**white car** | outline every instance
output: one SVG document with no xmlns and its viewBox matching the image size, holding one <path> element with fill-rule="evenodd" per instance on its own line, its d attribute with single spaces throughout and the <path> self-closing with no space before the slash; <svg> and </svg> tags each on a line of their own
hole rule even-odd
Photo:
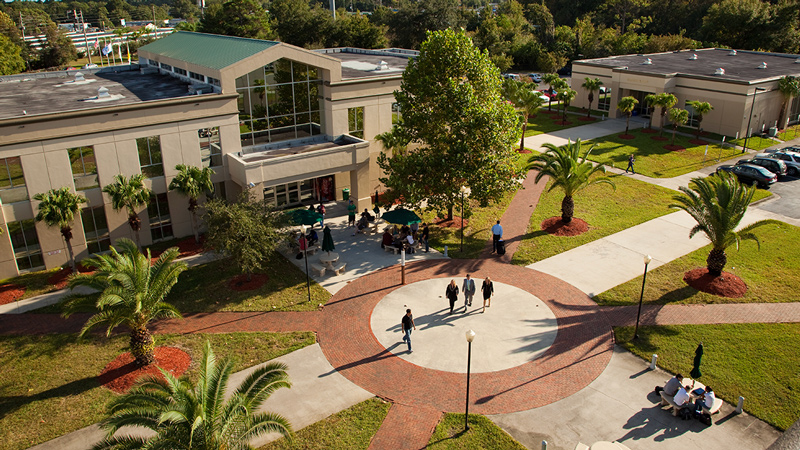
<svg viewBox="0 0 800 450">
<path fill-rule="evenodd" d="M 96 64 L 85 64 L 83 67 L 83 69 L 87 69 L 98 68 L 98 65 Z"/>
<path fill-rule="evenodd" d="M 536 83 L 540 83 L 542 82 L 542 78 L 541 74 L 537 73 L 532 73 L 528 74 L 528 76 L 532 81 Z"/>
</svg>

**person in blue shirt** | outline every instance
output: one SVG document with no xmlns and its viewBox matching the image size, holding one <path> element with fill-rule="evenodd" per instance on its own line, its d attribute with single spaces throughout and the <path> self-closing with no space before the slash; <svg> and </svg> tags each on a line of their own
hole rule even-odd
<svg viewBox="0 0 800 450">
<path fill-rule="evenodd" d="M 493 235 L 493 241 L 492 254 L 497 253 L 497 247 L 498 241 L 502 238 L 503 230 L 498 219 L 496 224 L 492 226 L 491 230 Z"/>
</svg>

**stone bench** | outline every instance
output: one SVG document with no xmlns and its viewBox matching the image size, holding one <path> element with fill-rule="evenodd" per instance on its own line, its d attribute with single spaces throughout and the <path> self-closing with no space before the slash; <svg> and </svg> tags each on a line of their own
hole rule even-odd
<svg viewBox="0 0 800 450">
<path fill-rule="evenodd" d="M 312 271 L 316 274 L 321 277 L 325 274 L 326 268 L 323 266 L 316 263 L 311 263 L 310 266 Z"/>
<path fill-rule="evenodd" d="M 336 275 L 341 275 L 341 273 L 345 271 L 346 263 L 342 262 L 333 267 L 333 270 Z"/>
</svg>

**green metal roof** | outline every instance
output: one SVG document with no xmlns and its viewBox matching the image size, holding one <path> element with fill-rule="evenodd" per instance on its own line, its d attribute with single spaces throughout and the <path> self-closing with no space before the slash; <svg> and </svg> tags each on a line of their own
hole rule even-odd
<svg viewBox="0 0 800 450">
<path fill-rule="evenodd" d="M 205 67 L 218 70 L 224 68 L 278 44 L 279 42 L 183 31 L 179 31 L 157 40 L 140 48 L 140 49 L 156 54 Z"/>
</svg>

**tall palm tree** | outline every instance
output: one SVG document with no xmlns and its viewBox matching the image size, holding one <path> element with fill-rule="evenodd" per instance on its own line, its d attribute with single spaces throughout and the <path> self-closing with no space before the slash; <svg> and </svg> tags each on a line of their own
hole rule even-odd
<svg viewBox="0 0 800 450">
<path fill-rule="evenodd" d="M 655 104 L 657 97 L 655 94 L 649 94 L 645 96 L 644 101 L 646 105 L 647 109 L 647 113 L 649 117 L 648 125 L 648 129 L 652 129 L 653 117 L 653 111 L 651 111 L 655 108 Z"/>
<path fill-rule="evenodd" d="M 209 168 L 201 168 L 179 164 L 175 166 L 178 173 L 172 180 L 169 185 L 169 190 L 175 190 L 189 198 L 189 205 L 188 209 L 191 214 L 192 227 L 196 242 L 200 242 L 196 213 L 198 207 L 197 198 L 202 194 L 208 194 L 213 193 L 214 188 L 211 177 L 215 172 Z"/>
<path fill-rule="evenodd" d="M 626 117 L 626 128 L 625 133 L 627 136 L 629 129 L 629 121 L 633 111 L 638 103 L 638 100 L 631 96 L 627 96 L 620 99 L 617 105 L 617 109 Z"/>
<path fill-rule="evenodd" d="M 548 73 L 543 76 L 543 82 L 547 83 L 550 87 L 552 93 L 557 91 L 566 87 L 566 82 L 559 77 L 557 73 Z M 549 96 L 550 98 L 548 105 L 548 111 L 551 111 L 552 100 L 553 96 Z"/>
<path fill-rule="evenodd" d="M 177 379 L 167 371 L 160 369 L 163 377 L 151 377 L 138 382 L 131 391 L 112 400 L 109 406 L 109 416 L 99 424 L 108 432 L 108 438 L 94 446 L 94 450 L 117 449 L 176 449 L 221 450 L 252 449 L 249 443 L 253 438 L 272 432 L 279 433 L 290 440 L 292 436 L 291 426 L 287 419 L 278 414 L 258 411 L 271 394 L 280 388 L 291 387 L 285 363 L 273 362 L 260 366 L 242 381 L 230 397 L 226 398 L 230 378 L 233 371 L 233 364 L 229 359 L 217 360 L 210 343 L 206 340 L 197 383 L 193 385 L 187 378 Z M 125 426 L 137 426 L 156 432 L 151 437 L 113 436 L 116 431 Z"/>
<path fill-rule="evenodd" d="M 673 123 L 673 132 L 671 141 L 671 145 L 674 145 L 675 135 L 676 137 L 677 128 L 687 123 L 689 115 L 687 110 L 679 108 L 673 108 L 668 111 L 669 120 Z"/>
<path fill-rule="evenodd" d="M 45 193 L 39 193 L 34 196 L 34 200 L 39 201 L 38 212 L 35 218 L 38 221 L 42 221 L 48 226 L 58 226 L 66 244 L 69 256 L 70 266 L 73 272 L 75 271 L 75 263 L 74 252 L 71 243 L 71 239 L 73 238 L 72 225 L 75 215 L 80 209 L 81 204 L 86 203 L 86 199 L 83 197 L 71 192 L 68 187 L 63 187 L 59 189 L 52 189 Z"/>
<path fill-rule="evenodd" d="M 153 320 L 161 318 L 181 318 L 180 314 L 174 306 L 164 300 L 177 281 L 179 276 L 188 267 L 182 262 L 173 262 L 179 254 L 177 247 L 170 248 L 160 255 L 152 265 L 149 248 L 146 256 L 140 252 L 135 243 L 128 239 L 117 240 L 119 251 L 112 245 L 110 254 L 102 254 L 83 261 L 84 266 L 95 269 L 94 273 L 73 275 L 69 280 L 69 288 L 73 289 L 78 286 L 88 286 L 101 292 L 95 301 L 93 296 L 71 296 L 65 304 L 65 317 L 88 306 L 92 306 L 99 311 L 89 318 L 80 332 L 80 336 L 84 335 L 96 325 L 107 324 L 106 334 L 110 335 L 114 328 L 124 323 L 130 330 L 130 350 L 138 365 L 146 365 L 153 362 L 154 340 L 148 329 L 148 324 Z"/>
<path fill-rule="evenodd" d="M 698 100 L 696 101 L 687 101 L 687 105 L 691 106 L 694 111 L 695 116 L 698 123 L 696 134 L 696 138 L 699 139 L 701 130 L 701 125 L 703 118 L 703 116 L 713 110 L 713 106 L 708 102 L 703 102 Z"/>
<path fill-rule="evenodd" d="M 656 94 L 656 99 L 653 105 L 661 108 L 660 113 L 661 120 L 660 121 L 660 126 L 661 130 L 658 136 L 663 136 L 664 123 L 668 110 L 672 108 L 677 102 L 677 97 L 672 94 L 668 93 L 662 93 L 657 95 Z"/>
<path fill-rule="evenodd" d="M 788 75 L 781 78 L 778 83 L 778 90 L 782 95 L 783 99 L 779 116 L 778 125 L 779 129 L 784 122 L 784 117 L 787 107 L 795 97 L 800 97 L 800 77 Z"/>
<path fill-rule="evenodd" d="M 519 152 L 524 152 L 524 139 L 528 121 L 531 115 L 542 106 L 544 102 L 538 92 L 532 89 L 523 87 L 516 92 L 516 96 L 513 102 L 516 108 L 519 110 L 523 117 L 522 121 L 522 134 L 520 144 Z"/>
<path fill-rule="evenodd" d="M 558 91 L 557 98 L 562 104 L 563 116 L 561 121 L 566 122 L 566 117 L 567 109 L 574 98 L 577 94 L 577 92 L 568 86 Z"/>
<path fill-rule="evenodd" d="M 137 247 L 141 247 L 139 232 L 141 225 L 141 221 L 136 212 L 136 208 L 147 204 L 153 192 L 144 185 L 144 174 L 138 174 L 131 176 L 129 180 L 123 175 L 119 174 L 114 177 L 114 183 L 108 185 L 103 188 L 103 192 L 107 193 L 111 198 L 113 209 L 117 210 L 126 209 L 129 215 L 128 222 L 130 227 L 134 233 Z"/>
<path fill-rule="evenodd" d="M 698 222 L 690 231 L 690 238 L 699 232 L 703 232 L 711 242 L 713 248 L 706 259 L 708 272 L 714 276 L 720 276 L 727 262 L 726 249 L 735 244 L 738 251 L 740 240 L 751 239 L 760 244 L 756 236 L 751 233 L 754 228 L 761 225 L 767 221 L 759 221 L 741 229 L 737 232 L 735 231 L 746 212 L 755 192 L 755 186 L 745 186 L 738 181 L 735 176 L 726 172 L 722 172 L 714 176 L 703 178 L 695 178 L 691 180 L 689 187 L 683 186 L 679 188 L 682 193 L 672 197 L 675 202 L 669 207 L 685 211 Z"/>
<path fill-rule="evenodd" d="M 600 183 L 607 183 L 615 189 L 615 185 L 607 177 L 591 178 L 596 173 L 605 173 L 605 167 L 601 165 L 595 165 L 586 159 L 594 147 L 594 144 L 581 155 L 582 148 L 581 140 L 577 139 L 574 143 L 570 142 L 566 145 L 556 146 L 551 143 L 545 143 L 544 147 L 548 149 L 545 153 L 531 157 L 529 161 L 528 170 L 538 170 L 535 180 L 537 184 L 544 176 L 549 176 L 552 180 L 548 192 L 560 187 L 565 193 L 561 206 L 562 222 L 567 223 L 571 222 L 574 214 L 574 195 L 578 192 L 589 186 Z"/>
<path fill-rule="evenodd" d="M 582 87 L 588 91 L 588 95 L 589 107 L 587 111 L 587 118 L 590 117 L 591 107 L 594 100 L 594 93 L 599 91 L 603 83 L 599 78 L 594 78 L 586 77 Z"/>
</svg>

